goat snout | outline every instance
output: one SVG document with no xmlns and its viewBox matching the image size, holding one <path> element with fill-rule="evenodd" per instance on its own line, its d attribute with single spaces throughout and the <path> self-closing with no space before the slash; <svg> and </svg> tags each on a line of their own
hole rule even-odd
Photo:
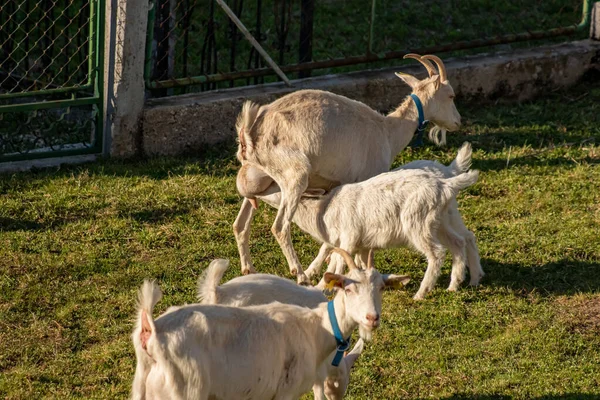
<svg viewBox="0 0 600 400">
<path fill-rule="evenodd" d="M 378 327 L 380 322 L 380 317 L 378 313 L 372 314 L 374 313 L 370 313 L 366 315 L 367 325 L 371 326 L 372 327 Z"/>
</svg>

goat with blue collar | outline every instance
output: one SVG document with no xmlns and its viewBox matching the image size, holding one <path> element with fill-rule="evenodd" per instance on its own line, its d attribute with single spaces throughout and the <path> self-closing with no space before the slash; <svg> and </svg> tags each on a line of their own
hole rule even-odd
<svg viewBox="0 0 600 400">
<path fill-rule="evenodd" d="M 444 63 L 437 56 L 409 54 L 405 57 L 416 59 L 427 69 L 429 76 L 422 80 L 407 74 L 397 74 L 402 81 L 411 87 L 413 96 L 409 96 L 390 114 L 384 115 L 363 103 L 329 92 L 317 90 L 302 90 L 291 93 L 267 105 L 260 106 L 246 101 L 236 123 L 239 144 L 237 156 L 243 168 L 250 168 L 251 173 L 245 175 L 258 178 L 238 183 L 238 190 L 245 198 L 233 227 L 236 238 L 243 274 L 255 272 L 251 261 L 248 241 L 251 221 L 258 204 L 256 195 L 267 188 L 274 181 L 282 191 L 282 200 L 271 230 L 285 255 L 291 273 L 301 282 L 308 282 L 293 246 L 290 233 L 291 223 L 303 195 L 307 190 L 318 189 L 329 190 L 343 184 L 360 182 L 389 170 L 396 155 L 408 145 L 417 132 L 417 141 L 425 127 L 426 120 L 445 130 L 452 132 L 460 128 L 461 118 L 454 103 L 454 91 L 448 80 Z"/>
<path fill-rule="evenodd" d="M 241 307 L 268 304 L 275 301 L 286 304 L 291 304 L 311 308 L 316 308 L 323 304 L 327 304 L 327 298 L 322 291 L 313 287 L 301 286 L 288 279 L 269 274 L 252 274 L 240 276 L 228 281 L 221 285 L 219 284 L 229 265 L 221 260 L 214 260 L 198 280 L 198 299 L 202 304 L 223 305 Z M 339 351 L 334 351 L 324 363 L 327 376 L 324 382 L 320 380 L 314 383 L 313 389 L 316 399 L 321 399 L 323 391 L 327 400 L 343 400 L 350 380 L 350 372 L 353 365 L 363 350 L 363 340 L 359 339 L 350 352 L 342 357 L 343 351 L 346 346 L 338 347 Z M 337 339 L 342 337 L 332 301 L 328 305 L 328 313 L 333 331 L 333 336 Z M 334 326 L 338 328 L 337 332 Z"/>
<path fill-rule="evenodd" d="M 159 398 L 206 400 L 210 398 L 235 399 L 241 398 L 286 400 L 296 399 L 310 390 L 316 382 L 324 382 L 327 375 L 327 363 L 338 346 L 331 323 L 330 312 L 334 315 L 341 336 L 347 339 L 358 326 L 361 338 L 368 341 L 380 322 L 382 292 L 385 287 L 407 282 L 407 276 L 382 275 L 373 267 L 363 270 L 358 269 L 347 252 L 336 249 L 345 259 L 351 269 L 347 275 L 326 274 L 326 278 L 337 290 L 332 305 L 333 311 L 328 311 L 327 303 L 321 303 L 314 309 L 276 302 L 264 305 L 246 307 L 194 304 L 171 308 L 155 320 L 152 316 L 153 308 L 162 295 L 157 285 L 146 281 L 140 290 L 137 323 L 132 335 L 137 359 L 137 364 L 132 393 L 132 399 Z M 325 391 L 322 387 L 314 396 L 322 399 Z M 226 259 L 216 262 L 225 265 Z"/>
</svg>

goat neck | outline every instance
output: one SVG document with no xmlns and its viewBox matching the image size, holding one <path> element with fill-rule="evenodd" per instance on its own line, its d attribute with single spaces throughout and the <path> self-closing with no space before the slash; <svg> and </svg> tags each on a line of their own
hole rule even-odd
<svg viewBox="0 0 600 400">
<path fill-rule="evenodd" d="M 343 338 L 348 338 L 356 328 L 358 324 L 346 315 L 345 297 L 342 290 L 339 290 L 333 301 L 336 318 Z M 326 332 L 327 338 L 323 338 L 328 341 L 326 342 L 331 344 L 331 348 L 328 354 L 329 354 L 337 348 L 337 344 L 330 321 L 327 308 L 327 303 L 320 304 L 318 309 L 322 316 L 321 326 Z"/>
<path fill-rule="evenodd" d="M 396 155 L 410 143 L 418 126 L 418 114 L 417 109 L 411 97 L 407 95 L 407 98 L 391 113 L 386 116 L 385 122 L 392 154 Z"/>
</svg>

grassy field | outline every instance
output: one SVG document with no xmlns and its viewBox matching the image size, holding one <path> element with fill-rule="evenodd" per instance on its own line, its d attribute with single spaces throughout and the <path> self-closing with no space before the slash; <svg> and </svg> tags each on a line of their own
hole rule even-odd
<svg viewBox="0 0 600 400">
<path fill-rule="evenodd" d="M 600 84 L 597 76 L 566 92 L 549 92 L 546 98 L 520 104 L 458 105 L 466 125 L 458 132 L 449 135 L 449 148 L 440 149 L 430 146 L 402 151 L 394 165 L 417 159 L 451 160 L 462 141 L 470 140 L 474 147 L 474 167 L 482 171 L 479 182 L 461 194 L 459 202 L 466 223 L 476 234 L 486 275 L 479 288 L 464 288 L 458 293 L 446 293 L 450 264 L 448 259 L 437 289 L 423 302 L 411 301 L 425 270 L 425 260 L 414 251 L 403 249 L 378 252 L 376 262 L 380 271 L 409 273 L 414 279 L 405 290 L 384 293 L 383 324 L 355 366 L 349 399 L 600 399 L 600 146 Z M 233 260 L 227 279 L 239 274 L 239 261 L 231 227 L 240 203 L 234 183 L 237 166 L 231 146 L 188 159 L 163 159 L 126 163 L 108 161 L 84 166 L 0 176 L 0 399 L 53 398 L 117 399 L 127 397 L 135 365 L 130 339 L 136 292 L 144 277 L 157 279 L 165 294 L 157 309 L 162 313 L 168 306 L 194 301 L 196 279 L 212 258 L 221 257 Z M 251 249 L 258 270 L 288 276 L 283 255 L 269 231 L 274 212 L 264 207 L 255 220 Z M 318 245 L 296 229 L 294 243 L 304 266 L 317 253 Z"/>
</svg>

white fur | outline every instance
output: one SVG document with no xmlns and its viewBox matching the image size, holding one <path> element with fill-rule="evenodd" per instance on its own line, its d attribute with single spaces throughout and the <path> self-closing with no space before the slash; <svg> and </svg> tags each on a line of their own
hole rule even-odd
<svg viewBox="0 0 600 400">
<path fill-rule="evenodd" d="M 227 268 L 228 264 L 215 260 L 209 266 L 198 281 L 198 299 L 203 304 L 216 304 L 239 307 L 266 304 L 276 301 L 281 303 L 298 305 L 303 307 L 314 308 L 327 301 L 322 291 L 314 288 L 301 286 L 287 279 L 267 274 L 253 274 L 235 278 L 219 286 L 219 282 Z M 324 363 L 324 367 L 327 371 L 327 377 L 324 381 L 316 382 L 313 388 L 315 399 L 320 399 L 324 396 L 329 400 L 335 400 L 342 399 L 349 383 L 351 367 L 363 350 L 363 343 L 361 338 L 350 353 L 344 357 L 338 367 L 332 366 L 331 362 L 335 352 L 328 357 Z"/>
<path fill-rule="evenodd" d="M 281 189 L 281 203 L 274 223 L 271 230 L 282 249 L 292 274 L 297 276 L 299 281 L 307 281 L 291 242 L 290 225 L 301 197 L 307 188 L 328 190 L 341 184 L 362 181 L 388 170 L 395 156 L 408 145 L 418 125 L 418 113 L 410 96 L 393 112 L 386 116 L 382 115 L 364 104 L 333 93 L 315 90 L 302 90 L 290 94 L 260 108 L 254 104 L 246 103 L 238 119 L 237 127 L 239 141 L 238 158 L 243 165 L 249 164 L 255 166 L 274 181 Z M 436 62 L 440 68 L 439 75 L 435 74 L 435 69 L 427 60 L 419 60 L 426 66 L 431 76 L 421 81 L 407 74 L 396 74 L 407 83 L 423 103 L 424 117 L 437 125 L 450 131 L 458 129 L 460 125 L 460 116 L 453 102 L 454 92 L 448 81 L 442 61 Z M 262 187 L 246 184 L 238 180 L 238 189 L 245 198 L 233 227 L 239 250 L 243 274 L 255 271 L 250 258 L 248 242 L 251 221 L 254 214 L 251 201 Z"/>
<path fill-rule="evenodd" d="M 132 399 L 206 400 L 210 398 L 229 399 L 296 399 L 310 390 L 315 382 L 325 380 L 326 372 L 321 366 L 336 347 L 325 302 L 313 309 L 275 302 L 265 305 L 246 307 L 235 307 L 193 304 L 174 308 L 153 321 L 151 308 L 161 292 L 153 283 L 145 282 L 140 292 L 140 307 L 137 324 L 133 334 L 133 341 L 138 362 L 132 392 Z M 339 326 L 345 338 L 358 326 L 362 338 L 370 339 L 372 330 L 378 326 L 381 309 L 381 292 L 385 285 L 394 285 L 400 277 L 382 275 L 375 269 L 363 270 L 353 269 L 346 276 L 331 274 L 326 275 L 326 280 L 336 282 L 340 287 L 333 301 Z M 144 333 L 140 327 L 148 325 L 152 327 L 145 349 L 140 338 Z M 227 260 L 218 260 L 222 265 Z"/>
<path fill-rule="evenodd" d="M 471 271 L 471 284 L 476 285 L 483 275 L 477 254 L 474 236 L 464 226 L 457 208 L 456 197 L 458 191 L 475 183 L 478 177 L 478 170 L 446 176 L 441 171 L 442 164 L 419 160 L 413 164 L 359 183 L 343 185 L 318 198 L 302 198 L 293 220 L 302 229 L 324 245 L 306 273 L 310 276 L 319 270 L 329 247 L 340 247 L 352 254 L 359 253 L 361 259 L 366 260 L 369 249 L 381 249 L 409 245 L 426 255 L 428 262 L 428 267 L 420 288 L 414 298 L 421 299 L 432 289 L 441 271 L 446 247 L 453 254 L 453 269 L 449 290 L 457 290 L 466 275 L 466 248 L 469 243 L 469 267 Z M 272 184 L 267 190 L 257 197 L 275 207 L 279 206 L 281 193 L 276 185 Z M 469 162 L 459 158 L 449 167 L 451 171 L 461 169 L 470 163 L 470 145 L 462 148 L 462 157 L 467 153 Z M 343 272 L 343 261 L 334 253 L 328 271 Z"/>
</svg>

